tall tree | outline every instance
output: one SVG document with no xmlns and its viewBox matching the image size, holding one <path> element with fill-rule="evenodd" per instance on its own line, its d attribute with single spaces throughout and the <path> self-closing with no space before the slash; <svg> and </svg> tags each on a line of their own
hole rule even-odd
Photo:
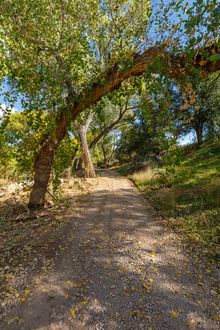
<svg viewBox="0 0 220 330">
<path fill-rule="evenodd" d="M 87 117 L 88 118 L 85 118 L 84 122 L 77 125 L 75 123 L 76 130 L 78 134 L 78 138 L 80 143 L 80 149 L 81 151 L 80 156 L 82 160 L 82 164 L 84 168 L 86 176 L 86 177 L 91 178 L 95 178 L 96 176 L 93 163 L 92 161 L 88 143 L 87 138 L 87 132 L 90 124 L 94 115 L 94 112 L 90 111 Z"/>
<path fill-rule="evenodd" d="M 191 52 L 185 56 L 179 52 L 184 48 L 183 40 L 177 35 L 177 24 L 170 26 L 166 33 L 161 29 L 162 36 L 156 39 L 152 31 L 152 24 L 148 26 L 149 16 L 151 11 L 149 2 L 145 0 L 135 0 L 131 1 L 119 0 L 112 1 L 106 0 L 89 0 L 83 2 L 79 0 L 62 1 L 58 0 L 51 1 L 31 0 L 3 0 L 0 5 L 1 14 L 1 22 L 3 29 L 4 56 L 9 76 L 14 79 L 16 87 L 23 92 L 33 107 L 40 104 L 42 108 L 54 110 L 54 119 L 51 123 L 51 130 L 47 137 L 42 141 L 40 150 L 34 165 L 35 176 L 33 189 L 31 193 L 29 206 L 35 208 L 43 205 L 55 153 L 66 132 L 71 121 L 75 119 L 78 114 L 98 102 L 103 96 L 119 87 L 121 83 L 130 77 L 144 73 L 151 64 L 150 70 L 161 71 L 161 63 L 168 74 L 177 77 L 184 74 L 192 74 L 193 67 L 202 69 L 203 73 L 212 72 L 220 68 L 220 59 L 215 57 L 218 48 L 212 47 L 206 48 L 206 52 L 195 51 L 195 43 L 190 36 L 191 44 Z M 195 22 L 195 13 L 190 6 L 187 15 L 193 18 L 185 28 L 186 32 L 200 24 L 203 12 L 197 12 L 198 21 Z M 213 15 L 215 7 L 211 8 L 207 4 L 205 16 Z M 216 32 L 209 29 L 206 34 L 215 37 Z M 163 17 L 159 16 L 158 22 L 160 26 L 164 26 Z M 175 44 L 179 42 L 179 47 L 172 48 L 171 35 Z M 179 1 L 177 11 L 182 5 L 182 9 L 184 1 Z M 196 8 L 200 10 L 201 0 Z"/>
</svg>

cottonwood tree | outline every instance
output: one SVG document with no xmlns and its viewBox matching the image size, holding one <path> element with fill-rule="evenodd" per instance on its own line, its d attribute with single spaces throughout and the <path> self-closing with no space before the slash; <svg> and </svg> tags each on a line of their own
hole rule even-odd
<svg viewBox="0 0 220 330">
<path fill-rule="evenodd" d="M 83 167 L 85 172 L 85 176 L 89 178 L 95 178 L 96 176 L 94 167 L 91 156 L 87 139 L 87 132 L 94 115 L 94 111 L 90 110 L 88 114 L 87 114 L 85 118 L 79 122 L 75 122 L 74 126 L 75 130 L 77 133 L 80 146 L 80 158 L 79 163 L 84 166 Z M 83 168 L 79 169 L 82 170 L 82 169 Z"/>
<path fill-rule="evenodd" d="M 131 104 L 133 88 L 127 83 L 124 87 L 119 89 L 119 91 L 112 93 L 111 98 L 105 96 L 94 109 L 90 110 L 89 114 L 85 114 L 84 116 L 79 116 L 77 120 L 74 123 L 74 127 L 80 143 L 81 149 L 80 155 L 75 153 L 76 158 L 74 159 L 75 171 L 81 176 L 84 168 L 86 178 L 87 177 L 95 177 L 95 173 L 91 154 L 93 153 L 93 149 L 98 145 L 100 145 L 104 155 L 105 153 L 105 145 L 107 136 L 111 133 L 111 131 L 116 129 L 120 126 L 124 124 L 133 117 L 133 113 L 134 105 Z"/>
<path fill-rule="evenodd" d="M 46 138 L 41 141 L 39 152 L 34 164 L 34 184 L 30 199 L 29 206 L 33 208 L 43 206 L 45 201 L 45 195 L 55 153 L 60 143 L 66 135 L 70 122 L 74 120 L 78 114 L 94 105 L 106 94 L 120 87 L 121 83 L 130 77 L 142 74 L 148 70 L 159 72 L 162 66 L 167 74 L 177 78 L 181 75 L 191 75 L 195 69 L 205 75 L 220 68 L 220 61 L 217 46 L 206 46 L 204 37 L 199 40 L 201 33 L 196 34 L 201 24 L 208 21 L 210 25 L 202 28 L 202 34 L 209 37 L 212 42 L 216 42 L 216 12 L 216 1 L 212 1 L 212 6 L 200 0 L 196 6 L 185 5 L 185 1 L 179 1 L 177 5 L 170 3 L 168 10 L 162 15 L 155 15 L 156 23 L 153 16 L 149 19 L 151 13 L 150 2 L 145 0 L 127 1 L 123 0 L 107 1 L 89 0 L 84 2 L 80 0 L 61 1 L 21 0 L 2 0 L 0 5 L 1 15 L 1 40 L 4 50 L 3 54 L 4 64 L 7 68 L 7 76 L 13 80 L 17 89 L 25 94 L 25 100 L 31 99 L 33 110 L 36 103 L 39 108 L 53 109 L 54 118 L 51 122 L 51 128 Z M 173 24 L 167 21 L 169 14 L 169 9 L 176 11 L 184 11 L 186 15 L 180 29 L 181 17 L 178 23 Z M 185 33 L 190 41 L 186 51 L 186 43 L 181 36 Z M 201 51 L 194 49 L 196 45 L 202 46 L 206 50 Z M 158 37 L 151 31 L 157 24 Z M 190 34 L 193 28 L 196 38 Z M 201 8 L 205 8 L 205 15 Z M 203 17 L 210 18 L 205 21 Z"/>
<path fill-rule="evenodd" d="M 213 138 L 218 135 L 219 120 L 218 116 L 220 108 L 219 109 L 220 87 L 220 73 L 216 73 L 212 75 L 211 74 L 208 80 L 202 82 L 194 79 L 189 83 L 186 91 L 183 91 L 183 98 L 179 113 L 179 130 L 180 134 L 185 134 L 193 130 L 195 132 L 198 145 L 202 143 L 203 139 L 208 137 Z"/>
</svg>

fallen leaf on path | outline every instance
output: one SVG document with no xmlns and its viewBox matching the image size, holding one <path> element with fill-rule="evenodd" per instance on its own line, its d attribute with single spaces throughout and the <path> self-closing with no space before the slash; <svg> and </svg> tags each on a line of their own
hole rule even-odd
<svg viewBox="0 0 220 330">
<path fill-rule="evenodd" d="M 216 315 L 212 315 L 212 319 L 215 321 L 220 321 L 220 316 Z"/>
<path fill-rule="evenodd" d="M 177 312 L 173 310 L 169 312 L 171 313 L 170 314 L 172 318 L 177 318 L 179 316 L 179 312 Z"/>
<path fill-rule="evenodd" d="M 195 320 L 191 318 L 192 319 L 188 319 L 186 323 L 187 323 L 188 327 L 193 328 L 197 328 L 198 324 L 198 321 Z"/>
<path fill-rule="evenodd" d="M 156 318 L 157 316 L 157 320 L 162 320 L 162 314 L 157 314 Z"/>
<path fill-rule="evenodd" d="M 89 300 L 85 298 L 85 299 L 82 300 L 81 304 L 84 305 L 88 304 L 89 302 Z"/>
<path fill-rule="evenodd" d="M 145 319 L 150 320 L 152 319 L 151 314 L 150 316 L 149 314 L 145 316 Z"/>
<path fill-rule="evenodd" d="M 142 285 L 143 287 L 147 292 L 147 293 L 151 293 L 152 289 L 149 285 L 145 284 Z"/>
<path fill-rule="evenodd" d="M 192 293 L 188 292 L 187 292 L 183 294 L 186 296 L 189 297 L 193 296 L 192 295 Z"/>
<path fill-rule="evenodd" d="M 148 279 L 150 283 L 153 283 L 154 281 L 154 279 L 150 277 L 149 279 Z"/>
<path fill-rule="evenodd" d="M 71 280 L 66 280 L 65 283 L 69 286 L 73 286 L 73 281 Z"/>
<path fill-rule="evenodd" d="M 132 292 L 136 292 L 137 290 L 138 289 L 134 286 L 131 286 L 131 290 Z"/>
<path fill-rule="evenodd" d="M 77 309 L 76 308 L 72 308 L 71 307 L 70 312 L 73 318 L 74 317 L 75 317 L 77 313 Z"/>
<path fill-rule="evenodd" d="M 30 290 L 28 289 L 27 288 L 24 292 L 26 296 L 30 295 Z"/>
<path fill-rule="evenodd" d="M 16 321 L 16 317 L 14 318 L 12 318 L 7 320 L 7 324 L 8 326 L 15 322 Z"/>
</svg>

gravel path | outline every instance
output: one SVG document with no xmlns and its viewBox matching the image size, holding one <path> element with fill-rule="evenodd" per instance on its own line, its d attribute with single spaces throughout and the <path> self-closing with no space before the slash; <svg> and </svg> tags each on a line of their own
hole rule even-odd
<svg viewBox="0 0 220 330">
<path fill-rule="evenodd" d="M 186 253 L 182 251 L 181 247 L 175 235 L 165 231 L 151 206 L 137 190 L 132 183 L 110 171 L 102 171 L 98 181 L 96 191 L 82 202 L 81 211 L 72 217 L 60 235 L 59 252 L 55 249 L 53 266 L 36 275 L 24 301 L 17 304 L 6 318 L 6 321 L 1 329 L 13 330 L 18 329 L 33 330 L 48 329 L 52 330 L 81 329 L 146 329 L 150 330 L 157 329 L 220 329 L 219 316 L 218 293 L 216 287 L 216 282 L 219 275 L 212 265 L 208 269 L 197 259 L 189 260 Z"/>
</svg>

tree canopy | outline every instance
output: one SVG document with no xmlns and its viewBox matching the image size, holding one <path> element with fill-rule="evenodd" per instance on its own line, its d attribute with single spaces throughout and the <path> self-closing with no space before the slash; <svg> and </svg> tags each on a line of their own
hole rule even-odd
<svg viewBox="0 0 220 330">
<path fill-rule="evenodd" d="M 218 71 L 220 67 L 219 42 L 218 37 L 219 28 L 217 24 L 220 14 L 217 0 L 208 1 L 202 0 L 191 3 L 183 0 L 163 2 L 135 0 L 91 0 L 87 1 L 69 0 L 42 1 L 24 0 L 3 0 L 0 5 L 1 73 L 2 80 L 7 79 L 16 94 L 20 95 L 23 108 L 28 112 L 47 112 L 47 130 L 41 135 L 33 167 L 34 173 L 34 185 L 30 200 L 30 206 L 36 207 L 44 204 L 46 190 L 55 155 L 71 124 L 80 113 L 91 107 L 95 107 L 102 98 L 120 88 L 123 83 L 130 80 L 131 85 L 136 81 L 133 77 L 144 75 L 147 82 L 155 80 L 152 75 L 158 74 L 161 78 L 157 95 L 163 86 L 165 77 L 180 85 L 182 90 L 186 89 L 192 79 L 207 78 L 209 74 Z M 158 116 L 154 106 L 152 117 Z M 12 95 L 4 95 L 10 102 Z M 42 130 L 40 124 L 37 130 Z M 163 112 L 166 108 L 163 103 Z"/>
</svg>

